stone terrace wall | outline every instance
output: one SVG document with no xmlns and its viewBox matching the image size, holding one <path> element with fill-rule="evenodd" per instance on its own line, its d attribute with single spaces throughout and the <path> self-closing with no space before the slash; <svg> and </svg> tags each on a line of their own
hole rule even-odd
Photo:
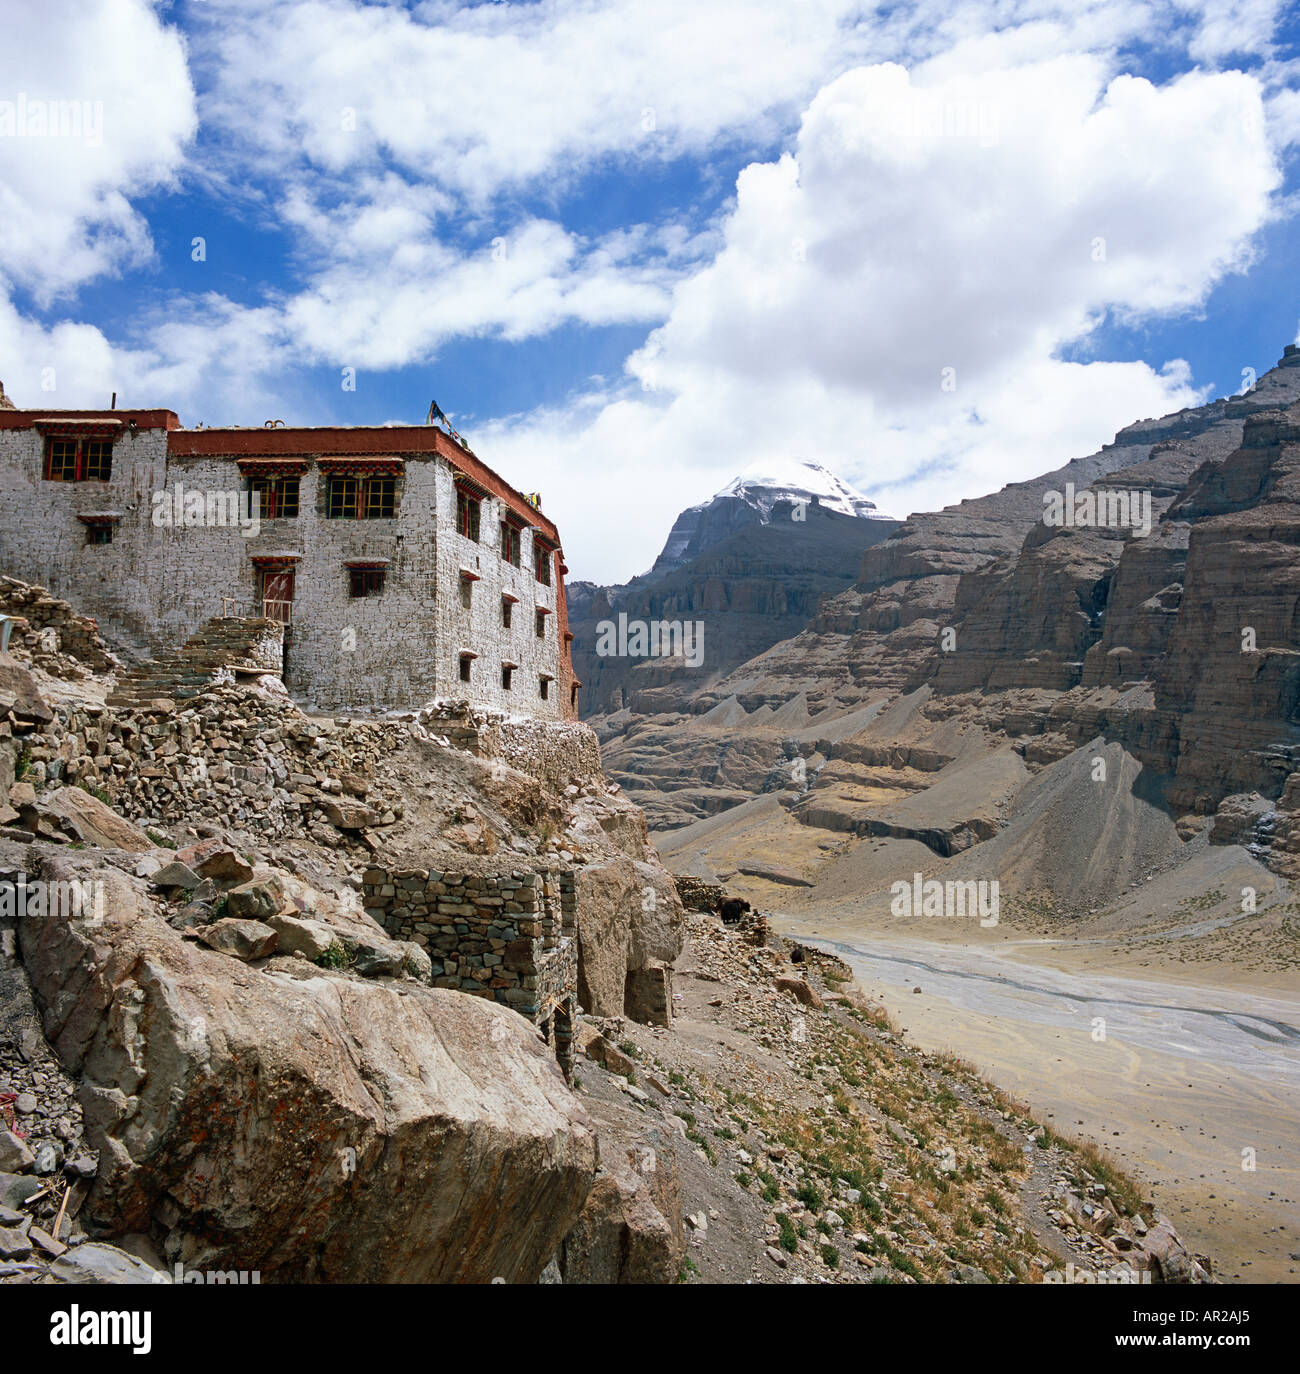
<svg viewBox="0 0 1300 1374">
<path fill-rule="evenodd" d="M 712 883 L 690 875 L 672 874 L 673 880 L 683 906 L 690 910 L 705 912 L 713 912 L 726 895 L 723 884 Z"/>
<path fill-rule="evenodd" d="M 404 744 L 411 722 L 318 721 L 306 718 L 286 699 L 263 697 L 240 689 L 218 687 L 180 710 L 132 711 L 92 705 L 54 704 L 50 726 L 27 737 L 28 781 L 39 787 L 48 782 L 74 783 L 105 791 L 111 803 L 130 818 L 199 821 L 256 829 L 269 840 L 305 835 L 335 848 L 350 843 L 339 827 L 351 831 L 392 822 L 403 813 L 399 793 L 379 777 L 380 765 Z"/>
<path fill-rule="evenodd" d="M 55 722 L 28 740 L 32 783 L 63 782 L 105 789 L 111 803 L 131 818 L 184 819 L 259 830 L 269 841 L 302 835 L 333 847 L 364 844 L 374 853 L 385 828 L 404 814 L 400 792 L 383 778 L 383 764 L 415 734 L 445 736 L 452 746 L 509 762 L 557 789 L 599 778 L 599 752 L 593 733 L 584 725 L 533 722 L 440 707 L 436 711 L 379 720 L 311 719 L 287 699 L 236 687 L 214 686 L 186 703 L 139 710 L 60 703 L 53 706 Z"/>
<path fill-rule="evenodd" d="M 437 701 L 419 713 L 419 722 L 431 733 L 446 737 L 452 745 L 482 757 L 499 760 L 540 779 L 559 792 L 569 785 L 582 785 L 602 777 L 599 743 L 589 726 L 578 723 L 543 722 L 472 708 L 466 700 Z"/>
<path fill-rule="evenodd" d="M 370 915 L 395 937 L 421 945 L 431 955 L 435 985 L 491 996 L 534 1018 L 544 1011 L 539 997 L 542 968 L 575 932 L 576 906 L 572 870 L 540 871 L 517 866 L 494 872 L 453 872 L 422 868 L 389 869 L 373 865 L 364 875 L 363 904 Z"/>
</svg>

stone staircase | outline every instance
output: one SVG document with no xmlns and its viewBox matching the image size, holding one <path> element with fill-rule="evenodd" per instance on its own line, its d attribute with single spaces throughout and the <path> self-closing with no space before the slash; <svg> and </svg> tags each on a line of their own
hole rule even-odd
<svg viewBox="0 0 1300 1374">
<path fill-rule="evenodd" d="M 214 617 L 177 649 L 128 670 L 108 696 L 107 705 L 129 709 L 144 707 L 157 699 L 184 700 L 200 695 L 224 668 L 239 677 L 282 673 L 284 625 L 275 620 L 259 618 Z"/>
</svg>

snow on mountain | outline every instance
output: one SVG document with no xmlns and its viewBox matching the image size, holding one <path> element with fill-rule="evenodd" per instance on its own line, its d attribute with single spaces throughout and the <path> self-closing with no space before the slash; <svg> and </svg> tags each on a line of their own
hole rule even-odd
<svg viewBox="0 0 1300 1374">
<path fill-rule="evenodd" d="M 877 508 L 873 502 L 820 464 L 808 460 L 790 459 L 767 459 L 748 468 L 714 496 L 713 500 L 734 496 L 760 508 L 765 520 L 777 501 L 810 500 L 815 497 L 823 508 L 859 518 L 892 519 Z"/>
<path fill-rule="evenodd" d="M 811 460 L 766 460 L 747 469 L 709 500 L 682 510 L 651 573 L 669 572 L 747 524 L 769 524 L 776 503 L 817 502 L 822 509 L 849 517 L 893 521 L 891 517 L 878 510 L 874 503 L 822 466 Z"/>
</svg>

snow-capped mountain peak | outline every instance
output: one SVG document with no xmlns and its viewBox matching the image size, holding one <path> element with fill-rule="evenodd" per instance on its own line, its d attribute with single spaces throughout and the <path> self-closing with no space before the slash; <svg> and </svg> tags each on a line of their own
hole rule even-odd
<svg viewBox="0 0 1300 1374">
<path fill-rule="evenodd" d="M 765 521 L 777 501 L 811 501 L 814 497 L 824 509 L 859 518 L 890 519 L 873 502 L 823 466 L 810 460 L 792 459 L 768 459 L 752 465 L 716 494 L 714 500 L 733 496 L 759 508 Z"/>
<path fill-rule="evenodd" d="M 825 511 L 854 518 L 889 521 L 893 519 L 879 510 L 869 499 L 820 464 L 804 460 L 765 460 L 748 468 L 708 501 L 689 507 L 680 513 L 651 572 L 667 572 L 748 524 L 770 525 L 776 504 L 815 503 Z"/>
</svg>

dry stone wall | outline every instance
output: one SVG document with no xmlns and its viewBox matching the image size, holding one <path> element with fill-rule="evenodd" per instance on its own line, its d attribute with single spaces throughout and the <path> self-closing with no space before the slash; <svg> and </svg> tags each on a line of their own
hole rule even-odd
<svg viewBox="0 0 1300 1374">
<path fill-rule="evenodd" d="M 50 594 L 44 587 L 27 584 L 15 578 L 0 575 L 0 614 L 26 624 L 16 624 L 10 643 L 11 652 L 20 653 L 54 674 L 70 675 L 68 658 L 75 659 L 77 664 L 95 672 L 114 672 L 121 668 L 121 662 L 102 637 L 94 619 L 76 614 L 68 603 Z"/>
<path fill-rule="evenodd" d="M 420 724 L 433 733 L 446 738 L 452 746 L 489 759 L 497 759 L 548 784 L 557 790 L 596 781 L 603 777 L 599 745 L 593 730 L 579 723 L 542 722 L 471 707 L 467 700 L 439 701 L 419 713 Z"/>
<path fill-rule="evenodd" d="M 497 1000 L 548 1029 L 562 1067 L 571 1070 L 570 1042 L 577 984 L 576 909 L 573 871 L 565 868 L 533 869 L 517 863 L 495 870 L 483 863 L 473 871 L 448 871 L 437 868 L 369 868 L 364 875 L 363 900 L 367 913 L 396 938 L 419 944 L 431 956 L 434 985 Z M 463 867 L 464 856 L 457 855 L 454 862 Z"/>
</svg>

